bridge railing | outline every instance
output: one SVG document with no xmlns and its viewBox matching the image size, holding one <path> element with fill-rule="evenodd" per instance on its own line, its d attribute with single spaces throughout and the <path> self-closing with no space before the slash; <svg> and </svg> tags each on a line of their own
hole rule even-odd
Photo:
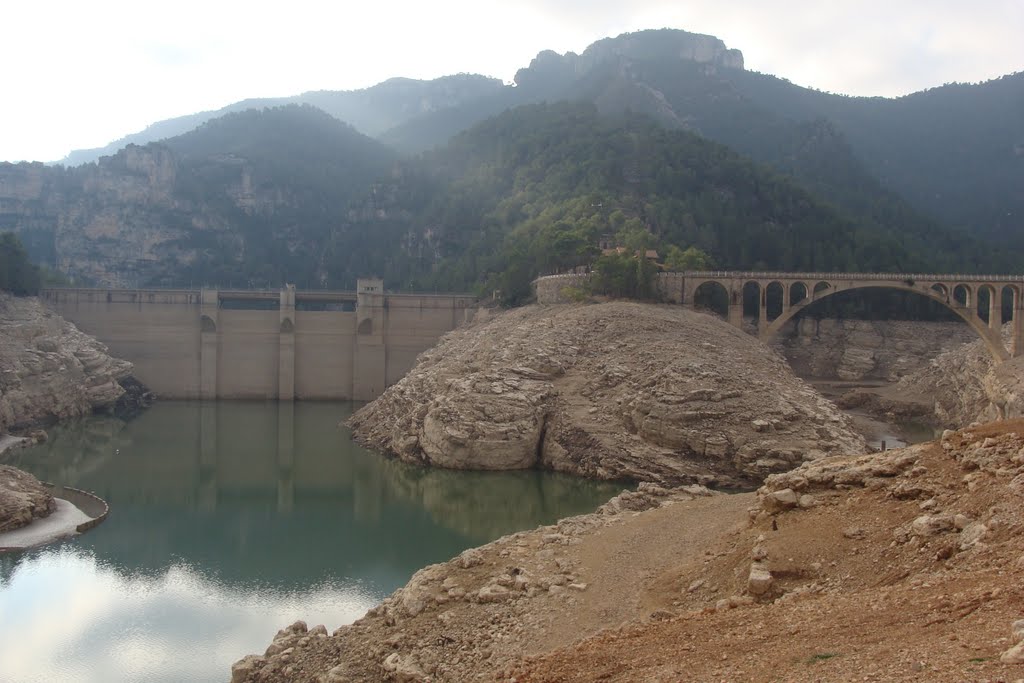
<svg viewBox="0 0 1024 683">
<path fill-rule="evenodd" d="M 855 280 L 898 281 L 916 280 L 941 282 L 1024 282 L 1024 275 L 988 275 L 966 274 L 868 273 L 825 272 L 770 272 L 748 271 L 674 271 L 674 273 L 685 277 L 735 279 L 754 279 L 758 280 L 775 279 L 798 280 Z"/>
</svg>

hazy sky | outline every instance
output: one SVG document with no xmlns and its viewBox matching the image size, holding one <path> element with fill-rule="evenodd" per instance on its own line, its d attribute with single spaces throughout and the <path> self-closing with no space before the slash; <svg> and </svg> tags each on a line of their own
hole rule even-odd
<svg viewBox="0 0 1024 683">
<path fill-rule="evenodd" d="M 977 82 L 1024 69 L 1024 0 L 658 0 L 377 0 L 366 2 L 299 0 L 180 0 L 156 4 L 137 0 L 50 0 L 5 3 L 0 24 L 0 160 L 56 160 L 72 149 L 100 146 L 164 118 L 220 107 L 246 97 L 285 96 L 309 90 L 361 88 L 395 76 L 426 78 L 461 72 L 475 72 L 509 80 L 542 49 L 579 52 L 596 39 L 639 29 L 668 27 L 715 35 L 744 53 L 747 68 L 786 77 L 795 83 L 847 94 L 896 96 L 949 82 Z"/>
</svg>

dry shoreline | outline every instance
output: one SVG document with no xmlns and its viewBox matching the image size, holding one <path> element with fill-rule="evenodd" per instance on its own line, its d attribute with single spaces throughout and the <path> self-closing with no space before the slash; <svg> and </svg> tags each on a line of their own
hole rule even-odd
<svg viewBox="0 0 1024 683">
<path fill-rule="evenodd" d="M 1010 624 L 1024 615 L 1024 421 L 950 433 L 943 441 L 875 454 L 826 458 L 770 478 L 758 494 L 700 495 L 699 489 L 668 491 L 647 485 L 616 498 L 595 514 L 564 520 L 553 526 L 515 534 L 418 572 L 411 581 L 363 618 L 331 635 L 300 623 L 281 631 L 264 655 L 246 657 L 234 667 L 232 681 L 504 681 L 767 680 L 815 681 L 857 679 L 911 681 L 1010 680 L 1023 677 Z"/>
</svg>

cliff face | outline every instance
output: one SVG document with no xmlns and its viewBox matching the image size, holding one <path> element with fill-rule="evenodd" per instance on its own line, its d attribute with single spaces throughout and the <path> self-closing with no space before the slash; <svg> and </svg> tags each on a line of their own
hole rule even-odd
<svg viewBox="0 0 1024 683">
<path fill-rule="evenodd" d="M 892 398 L 926 404 L 932 407 L 936 419 L 941 425 L 952 428 L 964 427 L 974 422 L 1024 417 L 1024 357 L 1016 358 L 996 364 L 981 340 L 959 346 L 938 356 L 926 365 L 902 378 L 894 388 Z"/>
<path fill-rule="evenodd" d="M 865 444 L 835 407 L 794 376 L 783 360 L 753 339 L 716 318 L 675 307 L 617 302 L 590 306 L 526 307 L 448 334 L 436 348 L 420 356 L 416 367 L 402 380 L 350 418 L 356 438 L 408 461 L 465 469 L 510 469 L 540 466 L 596 478 L 630 478 L 666 483 L 687 482 L 745 484 L 827 454 L 861 452 Z"/>
<path fill-rule="evenodd" d="M 0 293 L 0 432 L 48 421 L 88 414 L 99 408 L 112 407 L 125 392 L 118 382 L 131 374 L 132 366 L 129 362 L 110 357 L 103 345 L 60 317 L 48 311 L 35 298 L 17 298 Z"/>
<path fill-rule="evenodd" d="M 179 264 L 192 262 L 200 252 L 196 245 L 195 233 L 202 231 L 226 231 L 230 227 L 216 216 L 174 195 L 178 162 L 169 149 L 155 146 L 146 148 L 129 147 L 102 162 L 75 169 L 46 168 L 38 164 L 0 164 L 0 224 L 15 229 L 34 260 L 50 264 L 73 279 L 108 287 L 134 287 L 161 260 Z M 241 172 L 237 184 L 241 185 Z"/>
<path fill-rule="evenodd" d="M 387 148 L 316 108 L 295 106 L 277 109 L 244 111 L 211 121 L 188 134 L 142 147 L 130 145 L 114 155 L 77 168 L 49 168 L 36 164 L 0 164 L 0 229 L 17 232 L 33 260 L 56 268 L 80 284 L 113 287 L 166 286 L 205 283 L 264 286 L 303 278 L 325 284 L 325 262 L 332 247 L 347 257 L 364 234 L 354 226 L 358 212 L 368 201 L 378 210 L 371 184 L 389 169 L 395 157 Z"/>
<path fill-rule="evenodd" d="M 848 380 L 879 379 L 893 382 L 927 365 L 933 357 L 978 339 L 964 323 L 938 323 L 934 322 L 815 319 L 809 317 L 798 320 L 796 324 L 781 334 L 776 346 L 799 376 Z"/>
<path fill-rule="evenodd" d="M 567 78 L 585 78 L 595 67 L 610 63 L 626 63 L 632 60 L 662 60 L 669 62 L 680 60 L 717 67 L 744 69 L 744 60 L 741 51 L 736 49 L 728 49 L 723 41 L 713 36 L 673 30 L 662 30 L 623 34 L 617 37 L 603 39 L 591 44 L 581 55 L 571 52 L 561 55 L 551 50 L 541 51 L 529 66 L 517 72 L 515 79 L 516 85 L 529 87 Z"/>
</svg>

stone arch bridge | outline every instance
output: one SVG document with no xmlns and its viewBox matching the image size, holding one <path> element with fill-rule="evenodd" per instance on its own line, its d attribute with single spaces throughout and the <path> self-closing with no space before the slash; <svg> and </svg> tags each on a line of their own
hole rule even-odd
<svg viewBox="0 0 1024 683">
<path fill-rule="evenodd" d="M 812 273 L 715 271 L 659 273 L 658 287 L 664 299 L 690 307 L 696 306 L 698 292 L 716 288 L 725 292 L 728 302 L 728 321 L 738 327 L 742 327 L 744 292 L 756 289 L 758 305 L 758 337 L 767 342 L 794 316 L 814 303 L 843 291 L 878 288 L 912 292 L 942 304 L 966 322 L 984 342 L 997 362 L 1024 355 L 1024 276 L 944 274 Z M 1012 311 L 1009 345 L 1005 344 L 1001 332 L 1004 300 Z"/>
</svg>

